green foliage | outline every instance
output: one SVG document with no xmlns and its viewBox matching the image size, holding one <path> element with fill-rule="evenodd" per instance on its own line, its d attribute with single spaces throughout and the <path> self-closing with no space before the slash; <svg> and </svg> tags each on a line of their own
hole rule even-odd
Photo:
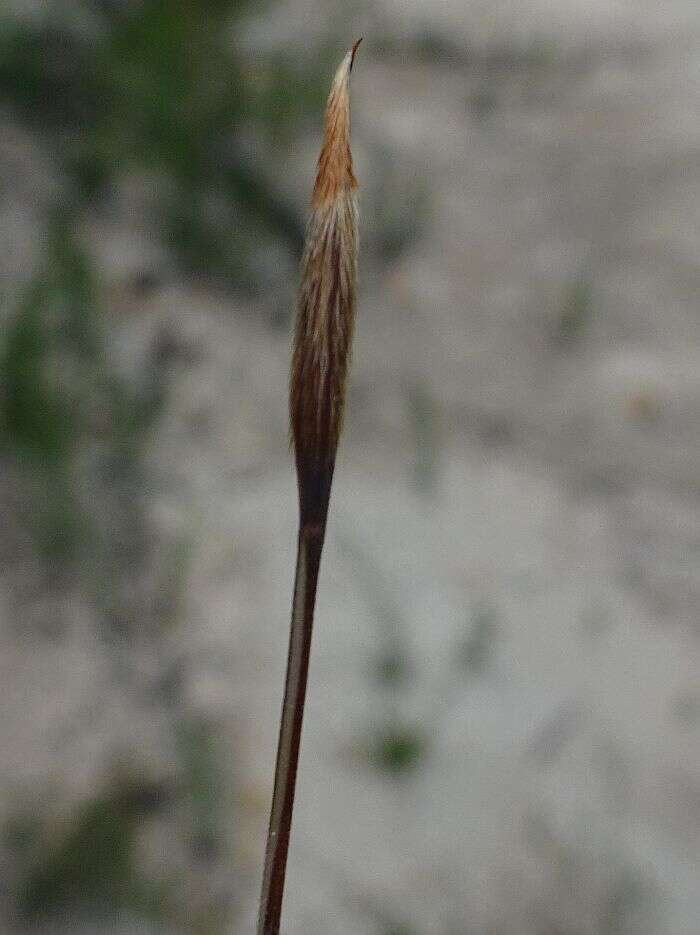
<svg viewBox="0 0 700 935">
<path fill-rule="evenodd" d="M 251 273 L 246 267 L 248 249 L 263 236 L 277 237 L 298 253 L 303 240 L 303 222 L 275 188 L 258 160 L 253 164 L 239 149 L 237 136 L 244 127 L 266 141 L 268 151 L 283 144 L 307 113 L 321 110 L 324 84 L 318 81 L 318 63 L 302 65 L 281 53 L 265 61 L 248 59 L 235 43 L 236 25 L 254 4 L 240 0 L 207 0 L 177 5 L 165 0 L 137 0 L 127 3 L 71 1 L 65 4 L 63 15 L 25 22 L 0 21 L 0 94 L 20 117 L 44 137 L 73 184 L 72 199 L 79 205 L 95 198 L 128 173 L 147 173 L 153 180 L 153 210 L 164 239 L 186 271 L 221 275 L 238 285 L 245 285 Z"/>
<path fill-rule="evenodd" d="M 41 823 L 36 813 L 22 810 L 18 810 L 17 812 L 9 815 L 2 829 L 2 843 L 15 857 L 22 858 L 35 849 L 39 841 L 41 832 Z"/>
<path fill-rule="evenodd" d="M 91 911 L 109 912 L 116 908 L 130 907 L 142 913 L 151 913 L 157 903 L 156 888 L 141 878 L 135 859 L 136 833 L 140 822 L 162 803 L 163 791 L 149 784 L 121 780 L 85 803 L 75 816 L 67 832 L 45 846 L 36 856 L 18 890 L 18 908 L 25 917 L 52 916 L 78 906 Z"/>
<path fill-rule="evenodd" d="M 0 424 L 4 446 L 9 447 L 46 466 L 56 466 L 64 460 L 70 447 L 73 431 L 70 414 L 65 402 L 49 383 L 46 371 L 49 352 L 49 341 L 43 313 L 45 306 L 46 290 L 42 283 L 36 282 L 30 289 L 8 330 L 0 364 L 2 379 L 2 408 Z"/>
<path fill-rule="evenodd" d="M 73 460 L 84 417 L 81 401 L 85 372 L 92 373 L 98 351 L 98 340 L 94 320 L 94 283 L 89 266 L 73 234 L 69 218 L 56 216 L 49 222 L 44 259 L 8 327 L 0 351 L 0 448 L 26 466 L 33 489 L 34 508 L 30 516 L 32 531 L 41 551 L 53 560 L 64 560 L 73 553 L 79 539 L 81 522 L 73 493 Z"/>
<path fill-rule="evenodd" d="M 125 480 L 135 477 L 146 436 L 162 408 L 165 385 L 164 363 L 155 352 L 142 380 L 134 385 L 119 375 L 108 361 L 101 325 L 100 305 L 96 278 L 90 262 L 77 237 L 72 212 L 56 212 L 49 221 L 43 257 L 19 307 L 10 320 L 0 348 L 0 450 L 25 468 L 32 505 L 27 517 L 39 549 L 51 562 L 73 558 L 82 542 L 94 549 L 96 539 L 89 542 L 91 518 L 80 506 L 78 493 L 105 485 L 105 499 L 125 493 L 121 500 L 133 528 L 134 488 L 125 489 Z M 96 445 L 102 456 L 88 467 L 79 457 L 88 445 Z"/>
<path fill-rule="evenodd" d="M 178 726 L 177 733 L 178 749 L 183 770 L 184 790 L 190 806 L 192 818 L 192 833 L 191 842 L 194 850 L 205 857 L 216 853 L 221 843 L 221 830 L 224 823 L 222 795 L 222 778 L 219 766 L 214 735 L 210 724 L 206 720 L 183 720 Z"/>
<path fill-rule="evenodd" d="M 0 400 L 0 428 L 3 446 L 32 459 L 35 465 L 46 470 L 55 470 L 69 458 L 80 428 L 76 401 L 61 374 L 97 365 L 99 342 L 94 319 L 94 281 L 88 262 L 74 235 L 70 217 L 58 215 L 50 220 L 43 261 L 28 288 L 24 299 L 10 324 L 1 353 L 2 396 Z"/>
<path fill-rule="evenodd" d="M 371 760 L 377 768 L 395 777 L 403 776 L 412 772 L 423 762 L 427 754 L 427 739 L 418 728 L 396 723 L 378 731 L 373 743 L 371 751 Z"/>
</svg>

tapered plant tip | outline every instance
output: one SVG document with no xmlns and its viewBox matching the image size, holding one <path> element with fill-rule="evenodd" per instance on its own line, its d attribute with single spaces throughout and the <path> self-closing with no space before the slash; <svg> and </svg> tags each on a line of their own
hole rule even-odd
<svg viewBox="0 0 700 935">
<path fill-rule="evenodd" d="M 353 333 L 357 255 L 357 212 L 354 195 L 357 184 L 353 171 L 350 139 L 349 76 L 360 39 L 346 52 L 333 78 L 326 106 L 323 136 L 300 275 L 290 382 L 290 427 L 297 472 L 299 499 L 299 533 L 288 659 L 257 935 L 279 935 L 281 910 L 292 818 L 317 585 L 338 442 L 342 426 L 346 382 Z"/>
<path fill-rule="evenodd" d="M 344 407 L 346 380 L 353 332 L 357 251 L 357 216 L 354 193 L 358 183 L 354 176 L 350 140 L 349 73 L 359 40 L 345 54 L 334 76 L 326 105 L 323 140 L 318 162 L 305 252 L 302 260 L 290 388 L 290 414 L 293 446 L 295 452 L 303 522 L 313 513 L 315 521 L 326 512 Z"/>
<path fill-rule="evenodd" d="M 360 37 L 354 44 L 350 52 L 350 71 L 353 65 L 356 53 L 364 37 Z"/>
<path fill-rule="evenodd" d="M 352 169 L 352 158 L 350 150 L 349 78 L 357 47 L 362 40 L 358 40 L 347 52 L 341 61 L 335 73 L 328 96 L 325 110 L 323 142 L 318 162 L 317 174 L 313 194 L 312 203 L 314 208 L 335 198 L 344 189 L 355 189 L 357 185 Z"/>
</svg>

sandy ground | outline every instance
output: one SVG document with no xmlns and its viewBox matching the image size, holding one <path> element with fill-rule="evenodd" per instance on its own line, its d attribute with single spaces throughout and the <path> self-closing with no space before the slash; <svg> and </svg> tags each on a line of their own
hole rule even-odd
<svg viewBox="0 0 700 935">
<path fill-rule="evenodd" d="M 699 935 L 700 713 L 698 608 L 700 593 L 700 333 L 699 119 L 700 13 L 692 3 L 601 2 L 437 3 L 386 0 L 380 13 L 363 9 L 350 30 L 369 33 L 353 79 L 353 119 L 364 222 L 361 292 L 352 385 L 323 569 L 286 905 L 288 935 L 413 932 L 417 935 Z M 187 666 L 182 706 L 218 725 L 222 748 L 230 751 L 238 933 L 253 929 L 284 664 L 296 521 L 294 480 L 286 446 L 287 332 L 271 329 L 268 297 L 244 305 L 170 281 L 135 308 L 119 296 L 148 249 L 121 218 L 93 223 L 119 319 L 125 365 L 137 366 L 150 335 L 165 322 L 192 353 L 173 376 L 166 413 L 151 444 L 150 520 L 164 542 L 186 535 L 192 546 L 180 628 L 156 647 L 144 644 L 140 685 L 176 658 Z M 70 627 L 57 644 L 25 646 L 12 627 L 12 590 L 7 588 L 2 664 L 1 784 L 7 789 L 50 782 L 67 803 L 87 793 L 114 746 L 134 747 L 168 762 L 162 718 L 108 673 L 100 644 L 69 600 Z M 367 752 L 383 731 L 399 725 L 422 744 L 415 769 L 396 778 L 376 766 Z M 300 204 L 309 185 L 316 140 L 308 139 L 289 157 L 288 173 Z M 260 26 L 270 44 L 289 32 L 301 38 L 315 5 L 294 0 L 282 25 Z M 381 219 L 388 216 L 407 244 L 397 260 L 378 262 Z M 372 674 L 385 652 L 409 667 L 406 684 L 382 686 Z M 394 189 L 384 188 L 375 168 L 385 152 L 392 157 Z M 410 44 L 372 47 L 371 25 Z M 61 733 L 87 709 L 89 727 Z M 421 50 L 430 13 L 429 54 Z"/>
</svg>

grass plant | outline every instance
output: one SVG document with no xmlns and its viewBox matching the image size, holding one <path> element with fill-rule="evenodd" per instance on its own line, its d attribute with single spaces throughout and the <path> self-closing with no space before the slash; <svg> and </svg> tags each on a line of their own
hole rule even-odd
<svg viewBox="0 0 700 935">
<path fill-rule="evenodd" d="M 315 600 L 337 449 L 342 423 L 347 373 L 353 332 L 357 254 L 357 212 L 354 194 L 356 186 L 349 141 L 349 79 L 359 39 L 344 57 L 334 77 L 326 107 L 324 136 L 313 194 L 312 209 L 302 261 L 290 385 L 290 418 L 299 494 L 299 532 L 286 681 L 279 736 L 272 806 L 266 852 L 258 928 L 258 935 L 276 935 L 279 931 L 310 653 Z"/>
</svg>

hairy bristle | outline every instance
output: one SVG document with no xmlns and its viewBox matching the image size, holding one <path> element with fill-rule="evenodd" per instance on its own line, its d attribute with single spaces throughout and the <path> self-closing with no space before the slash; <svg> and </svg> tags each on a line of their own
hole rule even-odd
<svg viewBox="0 0 700 935">
<path fill-rule="evenodd" d="M 353 172 L 349 138 L 349 78 L 355 47 L 347 53 L 334 78 L 326 108 L 324 139 L 319 160 L 301 272 L 290 389 L 291 428 L 302 500 L 323 496 L 319 485 L 329 488 L 342 422 L 346 381 L 353 330 L 357 252 L 357 215 L 354 194 L 357 184 Z"/>
<path fill-rule="evenodd" d="M 349 77 L 357 46 L 357 42 L 343 59 L 335 75 L 326 105 L 324 135 L 313 193 L 313 204 L 314 210 L 337 197 L 345 189 L 354 190 L 358 185 L 353 173 L 352 160 L 350 146 Z"/>
</svg>

